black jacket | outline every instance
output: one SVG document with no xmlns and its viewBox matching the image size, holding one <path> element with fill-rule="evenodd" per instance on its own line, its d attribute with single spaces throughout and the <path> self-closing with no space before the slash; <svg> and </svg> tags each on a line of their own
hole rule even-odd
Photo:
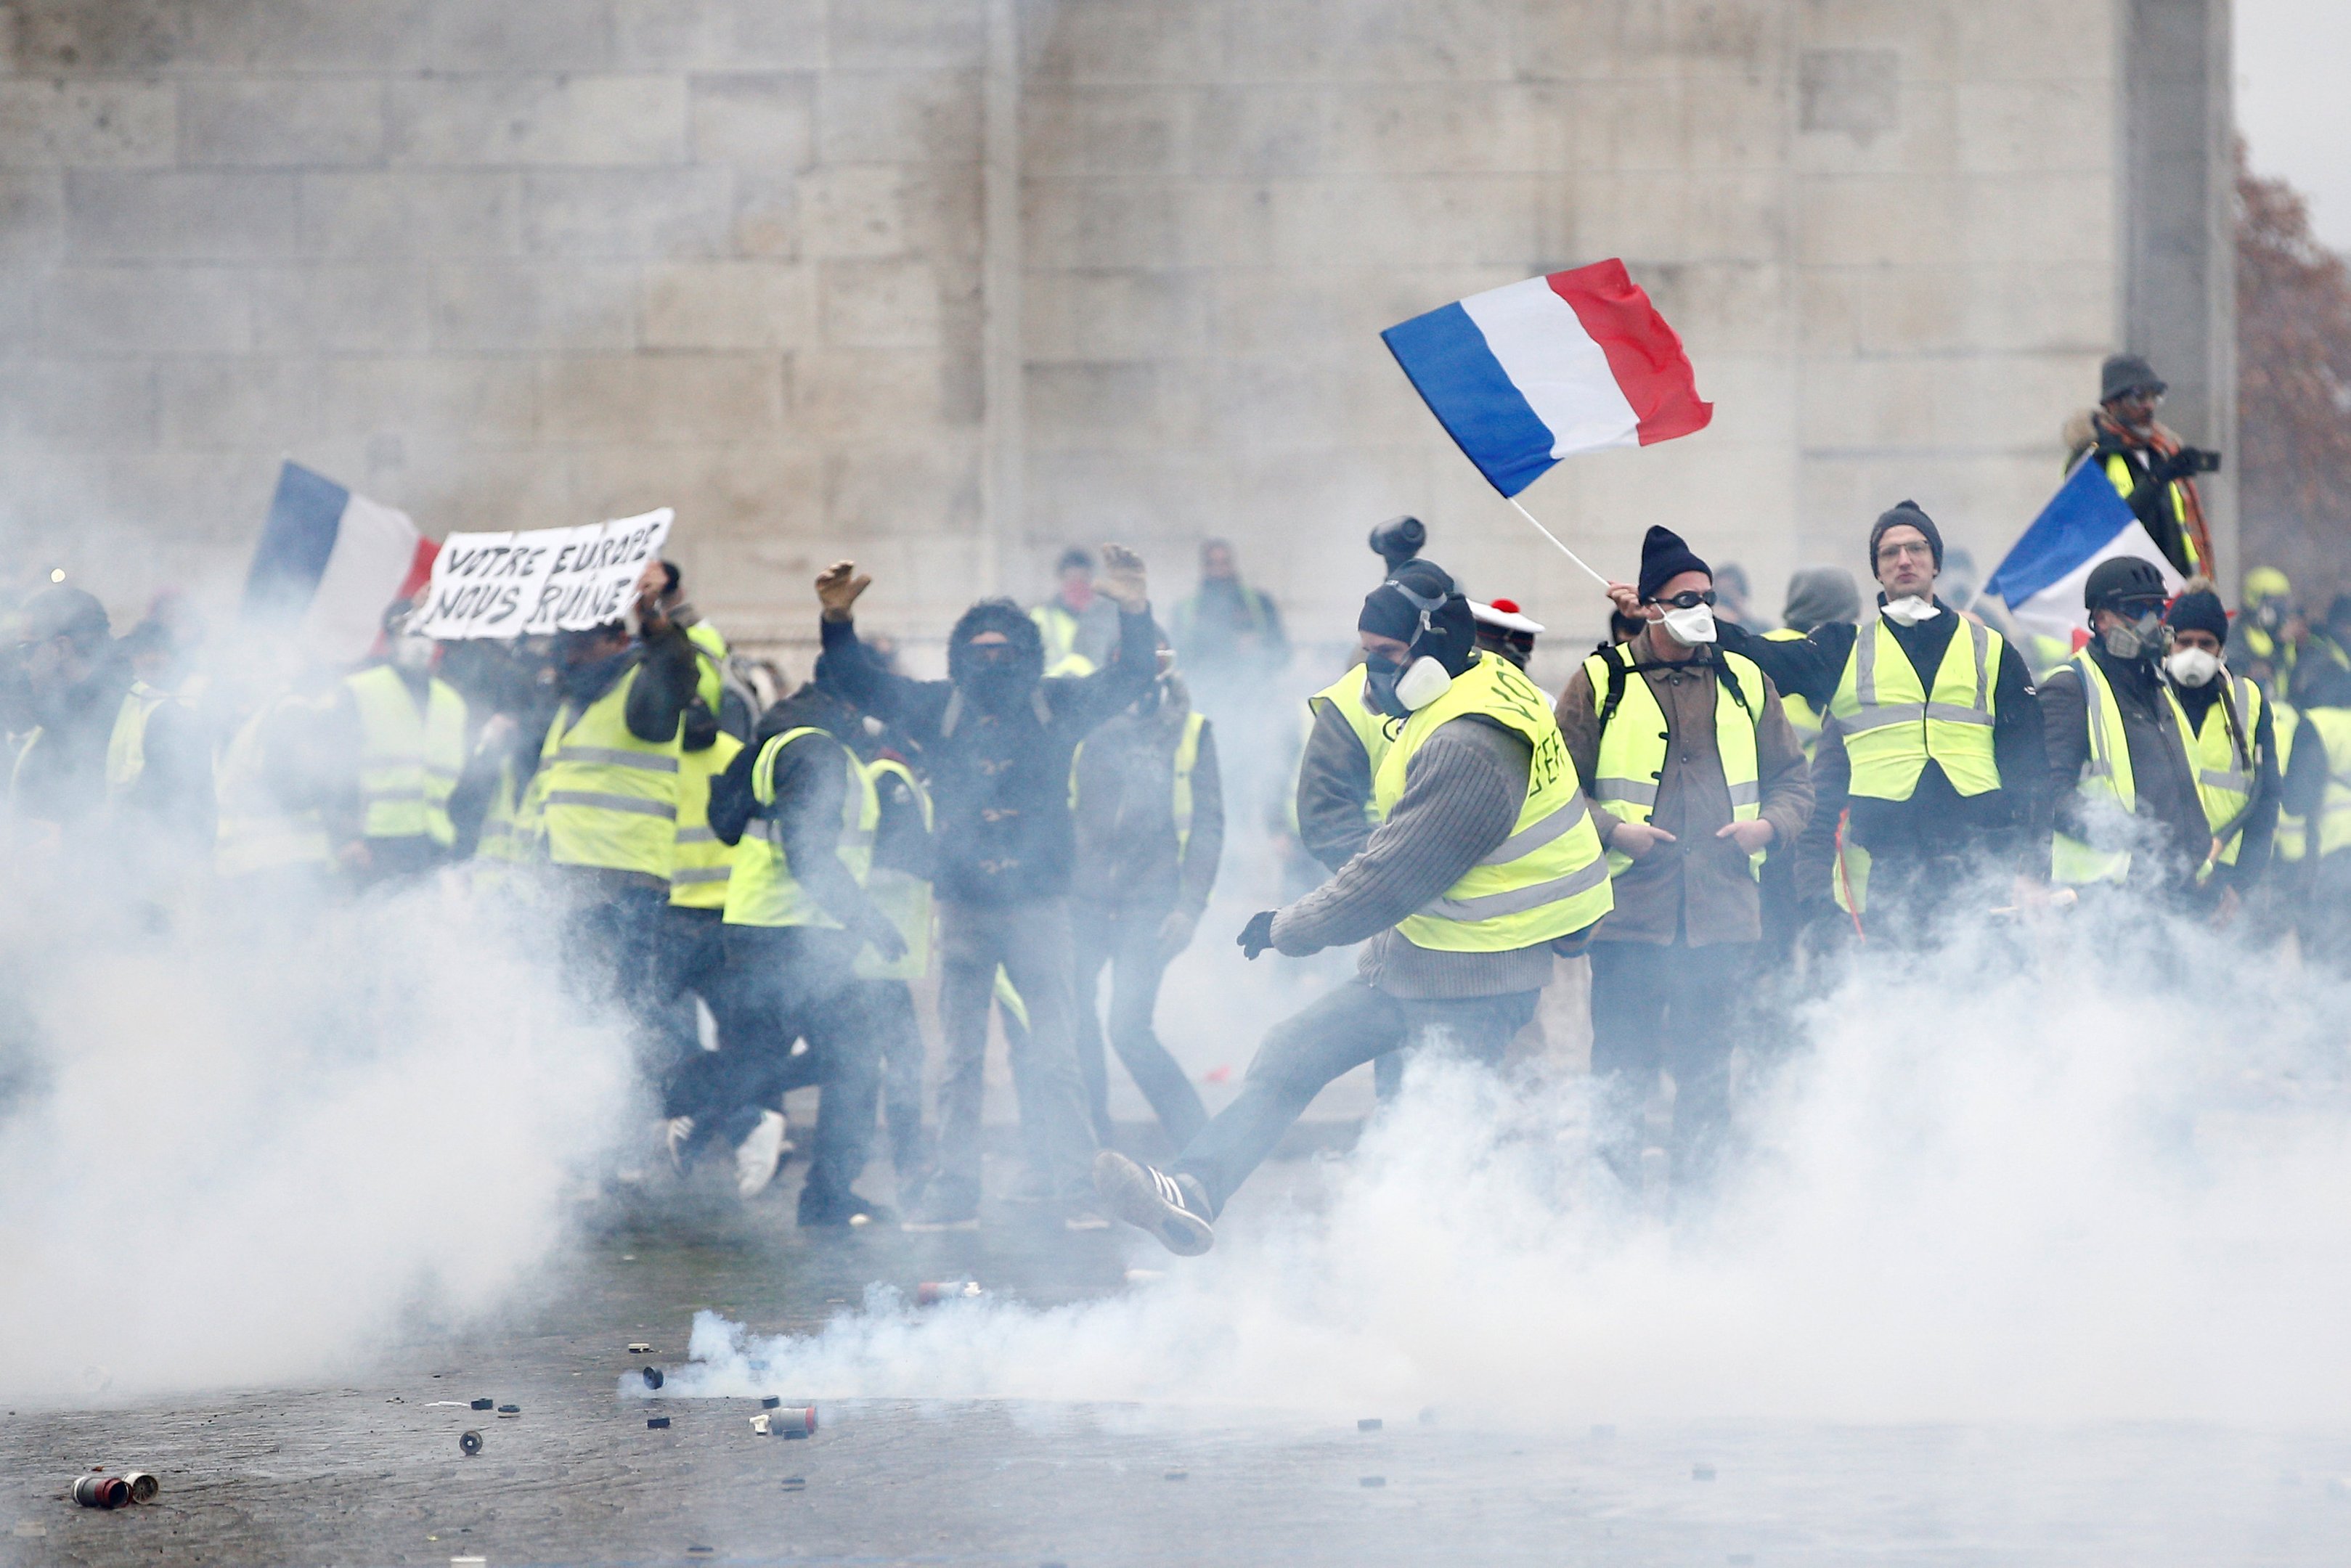
<svg viewBox="0 0 2351 1568">
<path fill-rule="evenodd" d="M 1937 860 L 1980 852 L 2012 861 L 2018 870 L 2041 878 L 2048 874 L 2047 768 L 2040 710 L 2031 674 L 2015 646 L 2003 643 L 1994 684 L 1994 750 L 2001 788 L 1975 797 L 1961 797 L 1931 758 L 1909 800 L 1896 802 L 1849 796 L 1850 763 L 1834 724 L 1826 725 L 1812 762 L 1815 807 L 1798 850 L 1799 885 L 1828 887 L 1839 821 L 1849 812 L 1849 839 L 1876 855 Z M 1841 681 L 1859 629 L 1850 622 L 1823 623 L 1802 640 L 1771 641 L 1729 623 L 1719 623 L 1722 647 L 1755 661 L 1782 694 L 1801 695 L 1824 714 Z M 1946 612 L 1909 627 L 1883 622 L 1924 682 L 1929 684 L 1963 618 L 1938 599 Z"/>
<path fill-rule="evenodd" d="M 838 671 L 836 679 L 847 698 L 896 728 L 922 750 L 937 814 L 935 889 L 944 899 L 970 904 L 997 904 L 1061 895 L 1069 892 L 1073 848 L 1068 787 L 1072 752 L 1087 735 L 1140 697 L 1155 674 L 1155 628 L 1148 612 L 1121 615 L 1119 645 L 1109 666 L 1089 676 L 1044 678 L 1032 698 L 1004 714 L 985 714 L 949 681 L 919 681 L 889 673 L 862 651 L 852 622 L 821 622 L 823 645 Z"/>
<path fill-rule="evenodd" d="M 1148 714 L 1121 713 L 1090 737 L 1076 758 L 1076 857 L 1072 893 L 1084 900 L 1120 908 L 1181 909 L 1196 918 L 1204 911 L 1215 881 L 1224 837 L 1224 814 L 1214 727 L 1204 721 L 1192 778 L 1192 815 L 1188 837 L 1180 851 L 1173 813 L 1174 762 L 1189 709 L 1157 709 Z"/>
<path fill-rule="evenodd" d="M 708 820 L 719 841 L 737 844 L 755 820 L 772 821 L 792 878 L 848 931 L 867 936 L 895 929 L 838 855 L 852 756 L 826 726 L 845 721 L 837 709 L 798 696 L 771 706 L 727 768 L 711 781 Z M 770 739 L 801 727 L 816 729 L 783 747 L 776 761 L 773 804 L 762 805 L 753 793 L 752 771 Z"/>
</svg>

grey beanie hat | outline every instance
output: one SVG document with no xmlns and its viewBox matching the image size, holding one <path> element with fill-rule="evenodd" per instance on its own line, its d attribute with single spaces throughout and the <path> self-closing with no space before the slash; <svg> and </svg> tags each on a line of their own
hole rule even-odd
<svg viewBox="0 0 2351 1568">
<path fill-rule="evenodd" d="M 1856 580 L 1849 571 L 1833 566 L 1801 569 L 1790 580 L 1782 618 L 1789 628 L 1804 633 L 1829 622 L 1858 623 L 1861 612 L 1861 600 Z"/>
</svg>

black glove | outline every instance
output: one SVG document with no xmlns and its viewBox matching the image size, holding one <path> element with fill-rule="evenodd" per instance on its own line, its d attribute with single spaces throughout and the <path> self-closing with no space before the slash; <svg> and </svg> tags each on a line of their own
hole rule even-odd
<svg viewBox="0 0 2351 1568">
<path fill-rule="evenodd" d="M 2183 447 L 2177 452 L 2158 461 L 2151 469 L 2151 476 L 2167 483 L 2187 479 L 2200 472 L 2206 471 L 2210 464 L 2207 455 L 2194 447 Z"/>
<path fill-rule="evenodd" d="M 1263 911 L 1252 916 L 1237 940 L 1246 958 L 1253 960 L 1264 951 L 1274 945 L 1272 928 L 1277 911 Z"/>
</svg>

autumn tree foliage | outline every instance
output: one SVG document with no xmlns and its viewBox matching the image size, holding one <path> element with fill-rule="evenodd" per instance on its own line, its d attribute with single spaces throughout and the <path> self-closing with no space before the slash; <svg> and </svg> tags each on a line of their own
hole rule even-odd
<svg viewBox="0 0 2351 1568">
<path fill-rule="evenodd" d="M 2241 142 L 2236 162 L 2241 553 L 2244 566 L 2275 565 L 2289 572 L 2303 603 L 2321 608 L 2333 593 L 2351 589 L 2351 265 L 2312 234 L 2306 200 L 2283 181 L 2252 174 Z"/>
</svg>

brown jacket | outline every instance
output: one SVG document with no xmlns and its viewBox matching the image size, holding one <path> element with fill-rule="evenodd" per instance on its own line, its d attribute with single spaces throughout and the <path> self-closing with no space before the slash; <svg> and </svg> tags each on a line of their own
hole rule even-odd
<svg viewBox="0 0 2351 1568">
<path fill-rule="evenodd" d="M 1595 932 L 1593 939 L 1698 946 L 1756 942 L 1761 937 L 1758 885 L 1736 844 L 1714 835 L 1733 820 L 1729 794 L 1715 742 L 1716 665 L 1710 650 L 1680 666 L 1658 663 L 1644 650 L 1642 675 L 1667 718 L 1668 741 L 1652 824 L 1676 836 L 1622 871 L 1614 880 L 1615 907 Z M 1793 844 L 1810 817 L 1814 799 L 1803 754 L 1775 689 L 1765 676 L 1765 699 L 1757 731 L 1761 819 L 1772 824 L 1777 843 Z M 1581 665 L 1563 692 L 1555 715 L 1581 779 L 1593 779 L 1602 733 L 1591 681 Z M 1620 822 L 1595 803 L 1593 816 L 1605 841 Z"/>
</svg>

